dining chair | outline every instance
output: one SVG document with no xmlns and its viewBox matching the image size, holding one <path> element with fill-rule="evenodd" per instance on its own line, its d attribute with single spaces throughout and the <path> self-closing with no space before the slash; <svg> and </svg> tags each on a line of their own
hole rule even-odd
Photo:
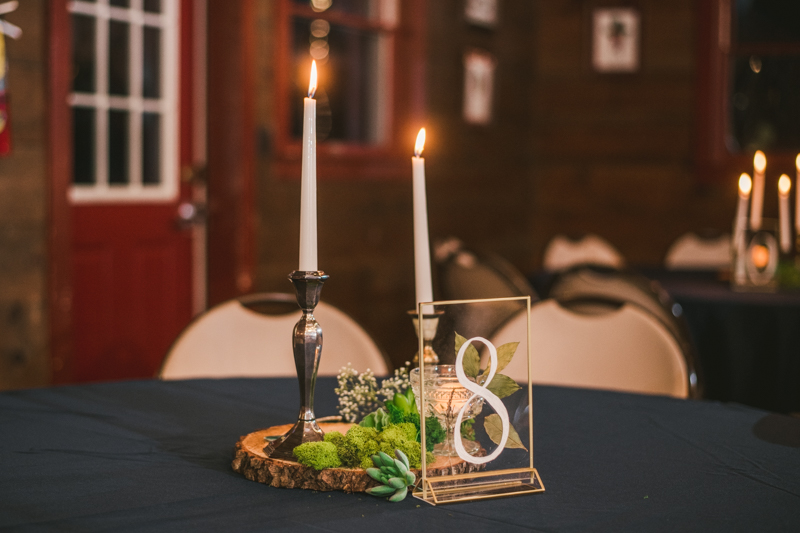
<svg viewBox="0 0 800 533">
<path fill-rule="evenodd" d="M 548 271 L 562 271 L 577 265 L 587 264 L 600 265 L 616 268 L 622 268 L 625 264 L 624 258 L 617 249 L 606 240 L 596 234 L 589 234 L 579 239 L 573 240 L 564 235 L 557 235 L 553 237 L 546 247 L 543 257 L 543 268 Z"/>
<path fill-rule="evenodd" d="M 541 384 L 603 389 L 687 398 L 690 392 L 689 371 L 680 346 L 664 325 L 651 315 L 632 304 L 625 304 L 601 314 L 585 314 L 572 311 L 560 305 L 556 300 L 549 299 L 532 306 L 530 321 L 530 336 L 532 344 L 532 381 Z M 523 310 L 516 315 L 490 339 L 496 347 L 509 342 L 519 342 L 516 355 L 502 372 L 518 382 L 527 382 L 527 313 Z"/>
<path fill-rule="evenodd" d="M 720 270 L 731 266 L 731 235 L 726 233 L 718 236 L 700 236 L 693 232 L 689 232 L 676 239 L 667 251 L 664 262 L 666 268 L 670 270 Z"/>
<path fill-rule="evenodd" d="M 511 263 L 496 254 L 475 252 L 465 248 L 459 240 L 452 237 L 438 242 L 434 246 L 434 256 L 438 277 L 439 296 L 444 300 L 464 300 L 524 296 L 531 296 L 534 301 L 538 301 L 539 297 L 527 280 Z M 484 331 L 494 331 L 524 306 L 520 301 L 498 303 L 487 306 L 471 306 L 460 308 L 458 315 L 453 317 L 452 329 L 462 334 L 468 334 L 478 326 Z"/>
<path fill-rule="evenodd" d="M 296 376 L 292 344 L 293 329 L 301 315 L 294 295 L 281 293 L 256 293 L 223 302 L 200 315 L 180 334 L 168 352 L 159 375 L 163 379 L 175 379 L 237 377 L 271 377 Z M 361 373 L 368 368 L 379 376 L 388 374 L 389 368 L 381 351 L 366 331 L 353 319 L 332 305 L 320 302 L 313 313 L 323 330 L 323 346 L 318 375 L 335 376 L 341 368 L 350 362 Z"/>
</svg>

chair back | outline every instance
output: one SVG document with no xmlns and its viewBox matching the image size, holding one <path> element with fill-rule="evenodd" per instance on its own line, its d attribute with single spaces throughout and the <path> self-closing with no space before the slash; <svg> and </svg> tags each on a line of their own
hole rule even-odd
<svg viewBox="0 0 800 533">
<path fill-rule="evenodd" d="M 672 270 L 721 270 L 731 265 L 731 234 L 725 234 L 715 237 L 702 237 L 692 232 L 688 232 L 677 239 L 670 247 L 665 257 L 665 268 Z"/>
<path fill-rule="evenodd" d="M 296 376 L 292 342 L 293 329 L 302 314 L 297 305 L 294 295 L 279 293 L 258 293 L 223 302 L 197 317 L 177 338 L 166 357 L 160 373 L 161 379 L 181 379 L 219 377 L 283 377 Z M 323 344 L 318 375 L 336 375 L 340 368 L 350 363 L 360 371 L 370 369 L 378 376 L 388 374 L 388 366 L 382 354 L 370 336 L 350 317 L 332 305 L 320 302 L 313 314 L 323 329 Z"/>
<path fill-rule="evenodd" d="M 531 311 L 532 379 L 534 383 L 615 390 L 686 398 L 689 394 L 689 379 L 686 362 L 679 345 L 663 324 L 634 305 L 626 304 L 606 313 L 589 315 L 576 313 L 564 308 L 554 300 L 547 300 L 534 305 Z M 520 342 L 517 353 L 503 373 L 520 382 L 527 382 L 527 315 L 523 310 L 514 317 L 490 339 L 497 346 L 510 342 Z"/>
<path fill-rule="evenodd" d="M 594 234 L 589 234 L 578 240 L 572 240 L 563 235 L 556 235 L 549 243 L 545 249 L 543 260 L 543 269 L 553 272 L 565 270 L 578 265 L 589 264 L 606 266 L 614 268 L 622 268 L 625 262 L 618 250 L 606 240 Z"/>
<path fill-rule="evenodd" d="M 439 293 L 443 300 L 459 300 L 524 296 L 531 296 L 535 302 L 539 299 L 535 291 L 521 273 L 512 265 L 501 257 L 491 254 L 480 254 L 464 249 L 456 238 L 437 243 L 434 252 L 439 280 Z M 524 306 L 522 302 L 505 302 L 486 306 L 473 306 L 463 309 L 460 315 L 453 317 L 452 329 L 462 334 L 468 335 L 478 325 L 482 331 L 494 331 Z"/>
</svg>

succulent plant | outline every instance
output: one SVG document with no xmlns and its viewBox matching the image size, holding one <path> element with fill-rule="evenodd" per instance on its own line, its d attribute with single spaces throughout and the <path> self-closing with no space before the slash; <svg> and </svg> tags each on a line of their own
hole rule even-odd
<svg viewBox="0 0 800 533">
<path fill-rule="evenodd" d="M 395 459 L 382 451 L 371 457 L 375 466 L 366 470 L 368 475 L 383 484 L 376 487 L 371 488 L 366 491 L 370 495 L 387 498 L 391 502 L 400 502 L 406 497 L 409 486 L 413 486 L 416 480 L 415 474 L 409 470 L 409 460 L 401 450 L 395 449 Z"/>
</svg>

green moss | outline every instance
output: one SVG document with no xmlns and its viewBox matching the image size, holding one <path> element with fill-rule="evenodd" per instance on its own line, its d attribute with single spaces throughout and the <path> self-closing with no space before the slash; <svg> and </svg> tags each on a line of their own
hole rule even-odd
<svg viewBox="0 0 800 533">
<path fill-rule="evenodd" d="M 295 456 L 301 464 L 312 467 L 317 470 L 321 470 L 325 468 L 334 468 L 342 465 L 338 455 L 336 446 L 330 442 L 323 442 L 310 442 L 304 443 L 294 448 L 293 452 Z"/>
<path fill-rule="evenodd" d="M 331 431 L 324 434 L 324 441 L 329 442 L 338 448 L 339 448 L 345 439 L 344 435 L 337 431 Z"/>
<path fill-rule="evenodd" d="M 345 466 L 352 467 L 359 467 L 364 463 L 364 459 L 369 457 L 379 451 L 379 445 L 377 441 L 378 433 L 376 429 L 355 425 L 350 428 L 344 437 L 336 447 L 341 461 Z"/>
</svg>

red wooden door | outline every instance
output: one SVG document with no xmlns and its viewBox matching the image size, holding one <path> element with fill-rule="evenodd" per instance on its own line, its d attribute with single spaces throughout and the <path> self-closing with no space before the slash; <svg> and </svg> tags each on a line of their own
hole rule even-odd
<svg viewBox="0 0 800 533">
<path fill-rule="evenodd" d="M 72 272 L 72 322 L 73 340 L 71 380 L 80 381 L 153 377 L 170 345 L 190 319 L 197 304 L 198 270 L 192 262 L 199 260 L 193 240 L 203 236 L 190 225 L 178 223 L 179 207 L 193 197 L 192 184 L 181 180 L 180 168 L 188 168 L 197 162 L 197 148 L 193 142 L 193 59 L 194 10 L 203 4 L 187 0 L 99 0 L 95 2 L 70 2 L 72 36 L 73 78 L 70 99 L 73 129 L 73 175 L 69 193 L 72 222 L 71 268 Z"/>
</svg>

